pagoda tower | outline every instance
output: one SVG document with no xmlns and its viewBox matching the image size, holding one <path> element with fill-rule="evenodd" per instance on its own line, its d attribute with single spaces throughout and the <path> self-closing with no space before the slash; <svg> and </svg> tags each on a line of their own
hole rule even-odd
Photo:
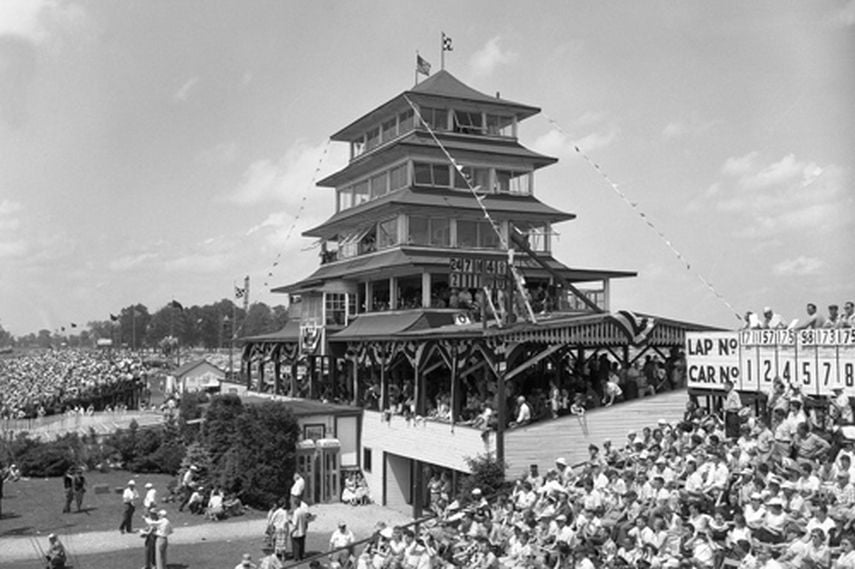
<svg viewBox="0 0 855 569">
<path fill-rule="evenodd" d="M 291 295 L 291 301 L 300 304 L 300 319 L 309 339 L 302 351 L 323 355 L 337 332 L 364 314 L 414 312 L 424 315 L 420 325 L 429 327 L 475 320 L 507 321 L 539 314 L 609 310 L 609 279 L 636 275 L 631 272 L 570 268 L 551 256 L 552 225 L 574 219 L 575 215 L 551 207 L 535 197 L 535 171 L 558 161 L 524 147 L 518 140 L 519 123 L 541 111 L 537 108 L 478 92 L 443 70 L 360 117 L 331 136 L 332 140 L 350 144 L 349 164 L 317 183 L 335 190 L 335 213 L 321 224 L 302 233 L 321 242 L 321 267 L 301 281 L 272 290 Z M 595 283 L 583 299 L 574 283 Z M 510 259 L 521 279 L 508 272 L 509 248 L 518 250 Z M 516 303 L 506 301 L 508 296 L 517 295 Z M 384 332 L 395 333 L 394 323 Z M 529 306 L 519 300 L 525 294 Z"/>
</svg>

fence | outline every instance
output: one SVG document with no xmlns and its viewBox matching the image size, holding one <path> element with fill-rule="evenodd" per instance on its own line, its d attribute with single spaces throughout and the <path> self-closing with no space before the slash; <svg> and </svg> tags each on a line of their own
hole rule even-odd
<svg viewBox="0 0 855 569">
<path fill-rule="evenodd" d="M 128 428 L 132 420 L 136 421 L 141 427 L 161 423 L 164 415 L 158 411 L 127 410 L 123 411 L 97 412 L 90 415 L 72 414 L 54 415 L 36 418 L 6 419 L 0 420 L 0 430 L 5 438 L 11 438 L 20 433 L 27 433 L 38 438 L 52 438 L 72 432 L 87 434 L 94 430 L 97 435 L 104 435 L 109 434 L 120 428 Z"/>
</svg>

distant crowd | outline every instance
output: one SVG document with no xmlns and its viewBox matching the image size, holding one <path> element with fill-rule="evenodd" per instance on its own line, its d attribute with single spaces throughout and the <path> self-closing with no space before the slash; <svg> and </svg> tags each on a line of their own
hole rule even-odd
<svg viewBox="0 0 855 569">
<path fill-rule="evenodd" d="M 781 315 L 777 313 L 770 307 L 764 307 L 760 317 L 752 311 L 745 312 L 743 329 L 830 329 L 855 328 L 855 304 L 851 301 L 846 301 L 842 314 L 837 304 L 830 304 L 827 309 L 827 316 L 818 311 L 816 304 L 812 303 L 806 305 L 806 318 L 788 321 Z"/>
<path fill-rule="evenodd" d="M 81 413 L 134 406 L 139 403 L 139 396 L 150 370 L 141 360 L 125 352 L 64 349 L 39 351 L 0 359 L 0 419 L 32 418 L 71 411 Z"/>
</svg>

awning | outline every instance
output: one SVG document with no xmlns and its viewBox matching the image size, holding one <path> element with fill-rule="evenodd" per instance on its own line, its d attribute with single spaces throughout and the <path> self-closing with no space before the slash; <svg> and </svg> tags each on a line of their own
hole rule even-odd
<svg viewBox="0 0 855 569">
<path fill-rule="evenodd" d="M 276 342 L 299 341 L 300 335 L 300 321 L 297 319 L 287 321 L 286 325 L 281 329 L 275 332 L 267 334 L 239 338 L 239 341 L 246 342 Z"/>
<path fill-rule="evenodd" d="M 455 315 L 461 311 L 450 309 L 438 309 L 434 310 L 416 310 L 380 312 L 363 314 L 357 317 L 352 323 L 342 330 L 328 337 L 330 342 L 361 341 L 366 340 L 390 338 L 402 333 L 441 327 L 453 323 Z"/>
</svg>

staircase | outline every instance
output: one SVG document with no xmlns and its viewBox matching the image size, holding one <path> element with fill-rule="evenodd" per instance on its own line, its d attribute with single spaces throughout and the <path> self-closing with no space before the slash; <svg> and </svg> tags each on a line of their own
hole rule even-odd
<svg viewBox="0 0 855 569">
<path fill-rule="evenodd" d="M 581 417 L 569 415 L 506 431 L 505 436 L 505 460 L 508 465 L 507 476 L 514 479 L 528 471 L 529 465 L 537 464 L 542 474 L 552 467 L 557 457 L 564 457 L 571 466 L 588 459 L 588 446 L 592 443 L 601 447 L 605 439 L 610 439 L 615 447 L 622 448 L 626 443 L 629 430 L 639 431 L 645 427 L 655 427 L 659 419 L 664 419 L 671 423 L 679 421 L 682 417 L 688 397 L 685 388 L 653 396 L 616 404 L 610 407 L 593 409 Z"/>
</svg>

